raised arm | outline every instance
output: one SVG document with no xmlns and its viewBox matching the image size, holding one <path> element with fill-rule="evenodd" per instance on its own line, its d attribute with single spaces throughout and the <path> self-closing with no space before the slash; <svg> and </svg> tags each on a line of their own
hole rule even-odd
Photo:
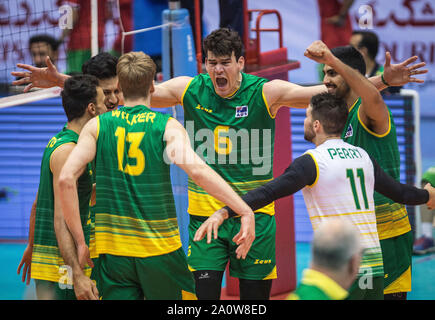
<svg viewBox="0 0 435 320">
<path fill-rule="evenodd" d="M 182 104 L 183 95 L 187 86 L 193 78 L 185 76 L 181 76 L 166 81 L 155 86 L 155 89 L 151 96 L 151 108 L 162 108 L 174 106 L 178 104 Z"/>
<path fill-rule="evenodd" d="M 382 97 L 378 90 L 366 79 L 364 75 L 360 74 L 357 70 L 352 68 L 344 63 L 332 54 L 328 47 L 321 41 L 314 41 L 307 49 L 304 54 L 307 57 L 319 63 L 322 63 L 329 66 L 337 73 L 341 75 L 346 83 L 361 100 L 362 101 L 359 113 L 362 122 L 373 131 L 378 134 L 382 134 L 386 133 L 389 127 L 389 114 L 388 109 L 384 102 Z"/>
<path fill-rule="evenodd" d="M 379 91 L 381 91 L 390 86 L 402 86 L 406 84 L 411 82 L 418 83 L 424 83 L 424 80 L 422 79 L 415 78 L 415 75 L 426 74 L 429 71 L 426 69 L 420 69 L 426 65 L 425 61 L 413 65 L 409 65 L 417 60 L 419 58 L 416 56 L 411 57 L 397 64 L 391 64 L 391 56 L 390 52 L 385 52 L 385 63 L 384 65 L 383 80 L 381 75 L 371 77 L 369 80 Z"/>
<path fill-rule="evenodd" d="M 15 71 L 10 73 L 16 77 L 21 77 L 21 79 L 12 82 L 13 85 L 22 85 L 27 84 L 23 91 L 26 92 L 35 87 L 40 88 L 49 88 L 53 87 L 58 86 L 62 88 L 64 83 L 70 76 L 63 74 L 59 73 L 54 65 L 51 61 L 47 55 L 46 60 L 47 67 L 40 68 L 25 64 L 17 64 L 17 67 L 28 71 Z"/>
<path fill-rule="evenodd" d="M 245 258 L 255 237 L 255 221 L 253 212 L 248 206 L 226 182 L 226 181 L 206 164 L 194 151 L 191 147 L 189 138 L 187 133 L 183 126 L 175 119 L 170 119 L 167 124 L 164 137 L 167 142 L 166 153 L 168 160 L 180 167 L 191 177 L 193 181 L 207 192 L 218 200 L 225 203 L 241 216 L 242 227 L 240 232 L 232 240 L 238 244 L 243 243 L 243 246 L 239 246 L 236 251 L 238 258 Z"/>
<path fill-rule="evenodd" d="M 71 152 L 60 173 L 58 185 L 60 205 L 66 223 L 75 241 L 80 267 L 84 269 L 85 263 L 92 267 L 92 261 L 90 257 L 88 246 L 86 244 L 80 219 L 78 193 L 76 184 L 78 179 L 86 167 L 87 163 L 91 162 L 95 157 L 96 152 L 97 118 L 93 118 L 86 124 L 82 130 L 77 144 L 73 151 Z"/>
</svg>

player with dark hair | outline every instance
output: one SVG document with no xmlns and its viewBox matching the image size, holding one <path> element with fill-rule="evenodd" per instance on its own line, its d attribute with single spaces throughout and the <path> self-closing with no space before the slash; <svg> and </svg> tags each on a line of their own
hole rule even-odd
<svg viewBox="0 0 435 320">
<path fill-rule="evenodd" d="M 88 75 L 78 75 L 68 79 L 62 92 L 62 102 L 68 121 L 65 127 L 47 143 L 42 159 L 40 181 L 37 196 L 30 220 L 31 224 L 29 230 L 29 242 L 18 269 L 19 274 L 22 265 L 26 263 L 23 273 L 23 282 L 26 275 L 35 279 L 37 299 L 97 299 L 98 293 L 95 286 L 89 278 L 90 272 L 89 266 L 84 272 L 79 264 L 74 242 L 64 220 L 57 196 L 58 192 L 57 182 L 64 163 L 76 144 L 81 130 L 88 120 L 107 110 L 104 104 L 104 95 L 95 77 Z M 80 216 L 86 236 L 86 241 L 89 241 L 90 232 L 88 224 L 89 210 L 89 201 L 91 197 L 92 186 L 91 169 L 89 165 L 81 175 L 77 186 L 80 204 Z M 69 285 L 74 285 L 74 290 L 68 289 Z M 31 259 L 31 266 L 27 265 Z"/>
<path fill-rule="evenodd" d="M 363 58 L 356 49 L 350 46 L 334 48 L 330 51 L 323 42 L 315 42 L 306 52 L 307 56 L 316 61 L 326 61 L 324 69 L 325 76 L 323 81 L 329 92 L 333 93 L 345 100 L 349 109 L 349 116 L 341 138 L 350 144 L 364 148 L 393 179 L 400 180 L 400 159 L 395 126 L 393 118 L 389 109 L 385 104 L 380 93 L 364 78 L 365 70 L 360 67 L 365 64 Z M 384 284 L 385 298 L 406 298 L 406 292 L 411 290 L 412 234 L 411 228 L 405 206 L 390 199 L 376 192 L 374 196 L 378 232 L 381 243 L 385 275 Z M 410 77 L 423 72 L 415 69 L 425 63 L 421 63 L 409 68 Z M 389 65 L 389 54 L 385 64 Z"/>
<path fill-rule="evenodd" d="M 269 81 L 243 72 L 244 65 L 243 48 L 241 40 L 235 32 L 224 28 L 212 31 L 203 41 L 207 74 L 201 74 L 193 78 L 187 77 L 178 77 L 167 81 L 157 86 L 151 100 L 151 107 L 166 107 L 181 103 L 184 108 L 185 127 L 194 124 L 193 133 L 202 132 L 205 128 L 213 133 L 216 145 L 202 149 L 214 150 L 214 155 L 206 151 L 203 155 L 213 169 L 223 176 L 239 194 L 245 192 L 273 179 L 272 170 L 274 119 L 281 106 L 305 107 L 313 95 L 326 91 L 324 86 L 303 87 L 286 81 L 278 80 Z M 217 202 L 189 180 L 189 205 L 190 223 L 189 227 L 190 241 L 188 262 L 195 275 L 198 299 L 220 299 L 221 282 L 226 263 L 230 260 L 230 275 L 239 278 L 241 299 L 269 299 L 272 279 L 276 278 L 275 255 L 275 224 L 273 204 L 258 210 L 262 214 L 256 214 L 256 230 L 260 230 L 245 261 L 235 261 L 232 257 L 231 238 L 239 223 L 237 219 L 225 222 L 225 232 L 220 239 L 210 244 L 192 241 L 194 233 L 204 220 L 220 207 L 221 203 Z M 249 132 L 260 132 L 259 141 L 263 141 L 263 159 L 253 157 L 246 163 L 240 161 L 236 164 L 217 162 L 215 158 L 237 156 L 239 160 L 245 150 L 229 135 L 233 132 L 238 140 L 245 129 Z M 388 80 L 394 82 L 406 72 L 406 65 L 389 66 Z M 266 171 L 259 173 L 254 172 L 265 159 L 270 161 Z M 256 259 L 260 258 L 272 262 L 267 264 L 255 264 Z M 195 148 L 204 148 L 203 141 L 194 141 Z M 371 79 L 379 85 L 382 79 Z"/>
<path fill-rule="evenodd" d="M 108 110 L 111 110 L 123 104 L 122 91 L 121 93 L 117 86 L 118 81 L 116 73 L 116 66 L 118 58 L 108 53 L 102 52 L 91 58 L 82 65 L 82 72 L 85 74 L 89 74 L 95 76 L 99 81 L 99 86 L 103 89 L 105 96 L 105 103 Z M 24 64 L 16 65 L 29 71 L 30 71 L 30 75 L 26 72 L 12 72 L 12 75 L 22 78 L 13 82 L 14 85 L 18 85 L 27 84 L 32 77 L 32 74 L 37 74 L 37 78 L 35 82 L 32 82 L 25 87 L 24 92 L 28 91 L 34 87 L 51 87 L 56 86 L 63 87 L 65 81 L 71 76 L 59 73 L 49 56 L 45 56 L 46 67 L 40 68 Z"/>
<path fill-rule="evenodd" d="M 212 143 L 203 143 L 191 137 L 195 150 L 203 147 L 203 155 L 209 165 L 228 181 L 237 193 L 243 193 L 272 179 L 272 164 L 275 117 L 281 106 L 306 107 L 313 95 L 327 90 L 324 85 L 305 87 L 281 80 L 271 81 L 244 73 L 243 44 L 236 32 L 222 28 L 212 32 L 204 41 L 205 61 L 207 74 L 201 74 L 193 78 L 184 76 L 174 78 L 157 85 L 151 97 L 151 108 L 166 107 L 182 104 L 184 108 L 185 127 L 191 126 L 191 134 L 200 134 L 206 131 L 210 133 Z M 234 248 L 230 247 L 232 235 L 238 227 L 238 220 L 228 222 L 228 233 L 223 241 L 213 243 L 213 247 L 205 244 L 190 242 L 189 263 L 195 275 L 197 295 L 199 299 L 219 299 L 223 272 L 227 263 L 231 258 L 230 274 L 240 278 L 241 299 L 268 299 L 270 294 L 271 280 L 276 278 L 275 257 L 275 223 L 273 204 L 261 210 L 262 215 L 256 215 L 259 230 L 263 230 L 263 234 L 258 234 L 246 261 L 234 260 Z M 190 240 L 192 240 L 194 232 L 203 221 L 222 205 L 189 180 L 189 190 Z M 33 82 L 29 85 L 45 87 L 62 83 L 63 76 L 54 72 L 17 65 L 31 71 L 13 74 L 22 74 L 25 78 L 22 83 Z M 385 79 L 392 85 L 398 85 L 417 80 L 409 76 L 407 65 L 418 58 L 414 57 L 405 63 L 386 66 Z M 228 134 L 235 133 L 259 133 L 258 140 L 262 145 L 253 152 L 249 149 L 242 150 L 241 144 L 231 140 Z M 250 160 L 243 163 L 228 163 L 224 158 L 234 157 L 239 160 L 246 151 Z M 268 256 L 269 264 L 254 264 L 256 256 Z M 370 79 L 380 90 L 385 88 L 380 76 Z M 260 157 L 257 150 L 265 150 Z M 215 158 L 223 159 L 220 164 Z"/>
<path fill-rule="evenodd" d="M 98 260 L 98 287 L 103 299 L 195 299 L 194 278 L 187 265 L 186 257 L 182 249 L 170 178 L 170 163 L 174 163 L 186 172 L 192 180 L 213 196 L 226 203 L 242 215 L 241 231 L 232 239 L 236 242 L 245 240 L 250 245 L 239 247 L 236 251 L 239 258 L 244 258 L 255 236 L 254 214 L 223 179 L 207 165 L 191 148 L 187 132 L 178 121 L 165 114 L 153 111 L 148 108 L 151 93 L 154 89 L 155 64 L 144 52 L 131 52 L 120 57 L 117 68 L 117 73 L 125 98 L 126 106 L 95 118 L 84 127 L 76 148 L 71 154 L 62 170 L 59 184 L 62 207 L 68 227 L 74 237 L 82 266 L 90 259 L 79 215 L 76 186 L 77 179 L 87 163 L 96 159 L 96 188 L 95 223 Z"/>
<path fill-rule="evenodd" d="M 260 187 L 245 194 L 241 198 L 254 210 L 261 208 L 280 198 L 291 195 L 301 189 L 314 231 L 324 221 L 338 218 L 350 221 L 359 231 L 364 252 L 360 264 L 358 277 L 349 290 L 349 299 L 383 299 L 383 277 L 382 256 L 376 223 L 374 190 L 400 203 L 415 205 L 426 203 L 430 207 L 435 207 L 435 189 L 428 184 L 422 189 L 400 183 L 388 175 L 365 150 L 345 142 L 341 138 L 342 131 L 347 121 L 348 109 L 344 100 L 331 93 L 323 93 L 313 97 L 307 110 L 304 125 L 304 135 L 306 140 L 315 144 L 316 148 L 309 150 L 292 162 L 282 175 Z M 196 232 L 194 241 L 200 241 L 207 235 L 207 242 L 218 239 L 218 228 L 224 221 L 235 219 L 235 214 L 231 209 L 224 207 L 213 214 Z M 363 283 L 369 276 L 373 287 Z M 226 232 L 223 225 L 219 232 Z M 357 295 L 356 292 L 365 292 Z"/>
<path fill-rule="evenodd" d="M 369 77 L 383 73 L 383 66 L 376 62 L 376 57 L 378 53 L 379 45 L 379 41 L 377 36 L 374 32 L 368 31 L 363 31 L 359 30 L 353 32 L 349 44 L 359 50 L 363 57 L 367 68 L 365 75 Z"/>
</svg>

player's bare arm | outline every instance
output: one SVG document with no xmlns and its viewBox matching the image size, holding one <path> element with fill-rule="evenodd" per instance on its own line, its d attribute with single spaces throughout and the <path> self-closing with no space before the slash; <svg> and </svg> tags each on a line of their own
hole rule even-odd
<svg viewBox="0 0 435 320">
<path fill-rule="evenodd" d="M 26 282 L 26 286 L 30 284 L 31 274 L 31 264 L 33 249 L 34 239 L 35 221 L 38 192 L 34 201 L 31 208 L 31 212 L 29 222 L 29 229 L 28 242 L 17 270 L 17 274 L 20 274 L 22 266 L 23 267 L 22 282 Z"/>
<path fill-rule="evenodd" d="M 304 55 L 313 60 L 319 63 L 322 63 L 330 67 L 336 72 L 342 76 L 344 80 L 354 92 L 357 97 L 361 97 L 361 106 L 359 111 L 359 115 L 363 123 L 373 131 L 378 134 L 382 134 L 386 133 L 389 127 L 389 113 L 380 93 L 372 83 L 356 70 L 348 66 L 334 56 L 326 45 L 321 41 L 315 41 L 305 51 Z"/>
<path fill-rule="evenodd" d="M 151 96 L 151 108 L 161 108 L 174 106 L 178 104 L 182 104 L 183 95 L 187 86 L 192 79 L 193 78 L 185 76 L 181 76 L 166 81 L 157 85 L 155 85 L 155 89 Z"/>
<path fill-rule="evenodd" d="M 71 153 L 65 163 L 61 171 L 58 182 L 59 188 L 59 199 L 65 221 L 73 237 L 76 244 L 79 261 L 81 268 L 84 268 L 85 264 L 92 265 L 92 261 L 90 258 L 89 249 L 85 242 L 79 211 L 79 204 L 76 184 L 78 179 L 86 167 L 86 165 L 94 159 L 96 152 L 97 122 L 97 118 L 92 118 L 82 129 L 77 145 Z"/>
<path fill-rule="evenodd" d="M 305 87 L 283 80 L 272 80 L 272 81 L 265 83 L 263 87 L 263 93 L 272 116 L 275 116 L 281 106 L 304 108 L 307 107 L 312 96 L 327 91 L 325 85 L 309 86 Z"/>
<path fill-rule="evenodd" d="M 74 148 L 74 144 L 65 144 L 58 148 L 53 154 L 50 160 L 50 167 L 53 174 L 54 204 L 54 227 L 60 252 L 66 265 L 70 266 L 72 270 L 73 276 L 74 291 L 78 300 L 98 300 L 98 292 L 95 285 L 90 278 L 85 275 L 79 263 L 74 240 L 65 222 L 59 199 L 59 186 L 58 182 L 60 173 L 69 155 Z"/>
<path fill-rule="evenodd" d="M 183 126 L 175 119 L 170 119 L 167 124 L 164 137 L 167 142 L 166 153 L 170 161 L 178 166 L 186 172 L 193 180 L 199 186 L 216 199 L 225 203 L 241 216 L 241 221 L 242 225 L 240 231 L 233 240 L 240 245 L 236 251 L 238 258 L 245 258 L 255 237 L 255 220 L 253 212 L 228 184 L 197 155 L 191 147 L 189 138 L 187 133 Z"/>
</svg>

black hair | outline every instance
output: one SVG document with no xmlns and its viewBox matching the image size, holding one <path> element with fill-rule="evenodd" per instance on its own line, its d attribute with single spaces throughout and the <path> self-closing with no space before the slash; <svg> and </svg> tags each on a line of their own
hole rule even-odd
<svg viewBox="0 0 435 320">
<path fill-rule="evenodd" d="M 210 33 L 203 41 L 203 50 L 206 57 L 209 50 L 215 55 L 219 57 L 224 56 L 231 56 L 233 51 L 237 62 L 240 57 L 244 55 L 244 50 L 242 40 L 237 32 L 228 28 L 220 28 Z"/>
<path fill-rule="evenodd" d="M 362 36 L 360 41 L 357 47 L 360 49 L 364 47 L 368 50 L 368 54 L 373 61 L 376 57 L 378 52 L 379 45 L 379 41 L 377 36 L 374 32 L 368 31 L 355 31 L 354 30 L 353 35 L 360 35 Z"/>
<path fill-rule="evenodd" d="M 319 120 L 322 125 L 326 134 L 341 134 L 345 126 L 347 120 L 348 114 L 348 109 L 345 100 L 336 96 L 336 95 L 329 93 L 322 93 L 316 95 L 312 97 L 310 103 L 312 107 L 311 115 L 313 120 Z"/>
<path fill-rule="evenodd" d="M 366 71 L 366 67 L 365 62 L 361 54 L 358 50 L 351 46 L 341 46 L 339 47 L 333 48 L 331 51 L 333 55 L 343 62 L 345 64 L 349 66 L 354 69 L 358 70 L 362 75 L 365 75 Z"/>
<path fill-rule="evenodd" d="M 68 120 L 69 121 L 79 118 L 83 116 L 87 107 L 89 103 L 96 103 L 98 80 L 97 78 L 91 75 L 76 75 L 67 79 L 64 84 L 64 87 L 61 93 L 63 107 Z"/>
<path fill-rule="evenodd" d="M 33 43 L 41 42 L 45 42 L 46 43 L 51 47 L 53 51 L 57 51 L 58 48 L 60 44 L 60 42 L 53 37 L 49 35 L 45 34 L 39 34 L 41 35 L 36 35 L 31 37 L 29 40 L 29 49 Z"/>
<path fill-rule="evenodd" d="M 118 58 L 106 52 L 103 52 L 96 55 L 85 62 L 82 66 L 82 70 L 83 74 L 88 74 L 92 75 L 101 80 L 112 78 L 116 76 L 116 67 L 118 60 Z"/>
</svg>

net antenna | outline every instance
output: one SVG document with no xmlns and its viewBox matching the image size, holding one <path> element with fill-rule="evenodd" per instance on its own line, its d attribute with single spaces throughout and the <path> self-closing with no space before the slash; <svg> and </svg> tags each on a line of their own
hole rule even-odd
<svg viewBox="0 0 435 320">
<path fill-rule="evenodd" d="M 416 90 L 408 89 L 401 89 L 399 94 L 406 96 L 411 96 L 413 100 L 413 107 L 414 129 L 413 136 L 414 152 L 415 174 L 415 185 L 417 188 L 421 188 L 422 168 L 421 140 L 420 139 L 420 98 L 419 94 Z M 415 219 L 414 223 L 415 231 L 415 238 L 417 239 L 422 236 L 421 223 L 421 219 L 420 206 L 415 206 Z"/>
<path fill-rule="evenodd" d="M 91 0 L 91 55 L 92 57 L 98 54 L 99 50 L 98 45 L 98 0 Z"/>
</svg>

